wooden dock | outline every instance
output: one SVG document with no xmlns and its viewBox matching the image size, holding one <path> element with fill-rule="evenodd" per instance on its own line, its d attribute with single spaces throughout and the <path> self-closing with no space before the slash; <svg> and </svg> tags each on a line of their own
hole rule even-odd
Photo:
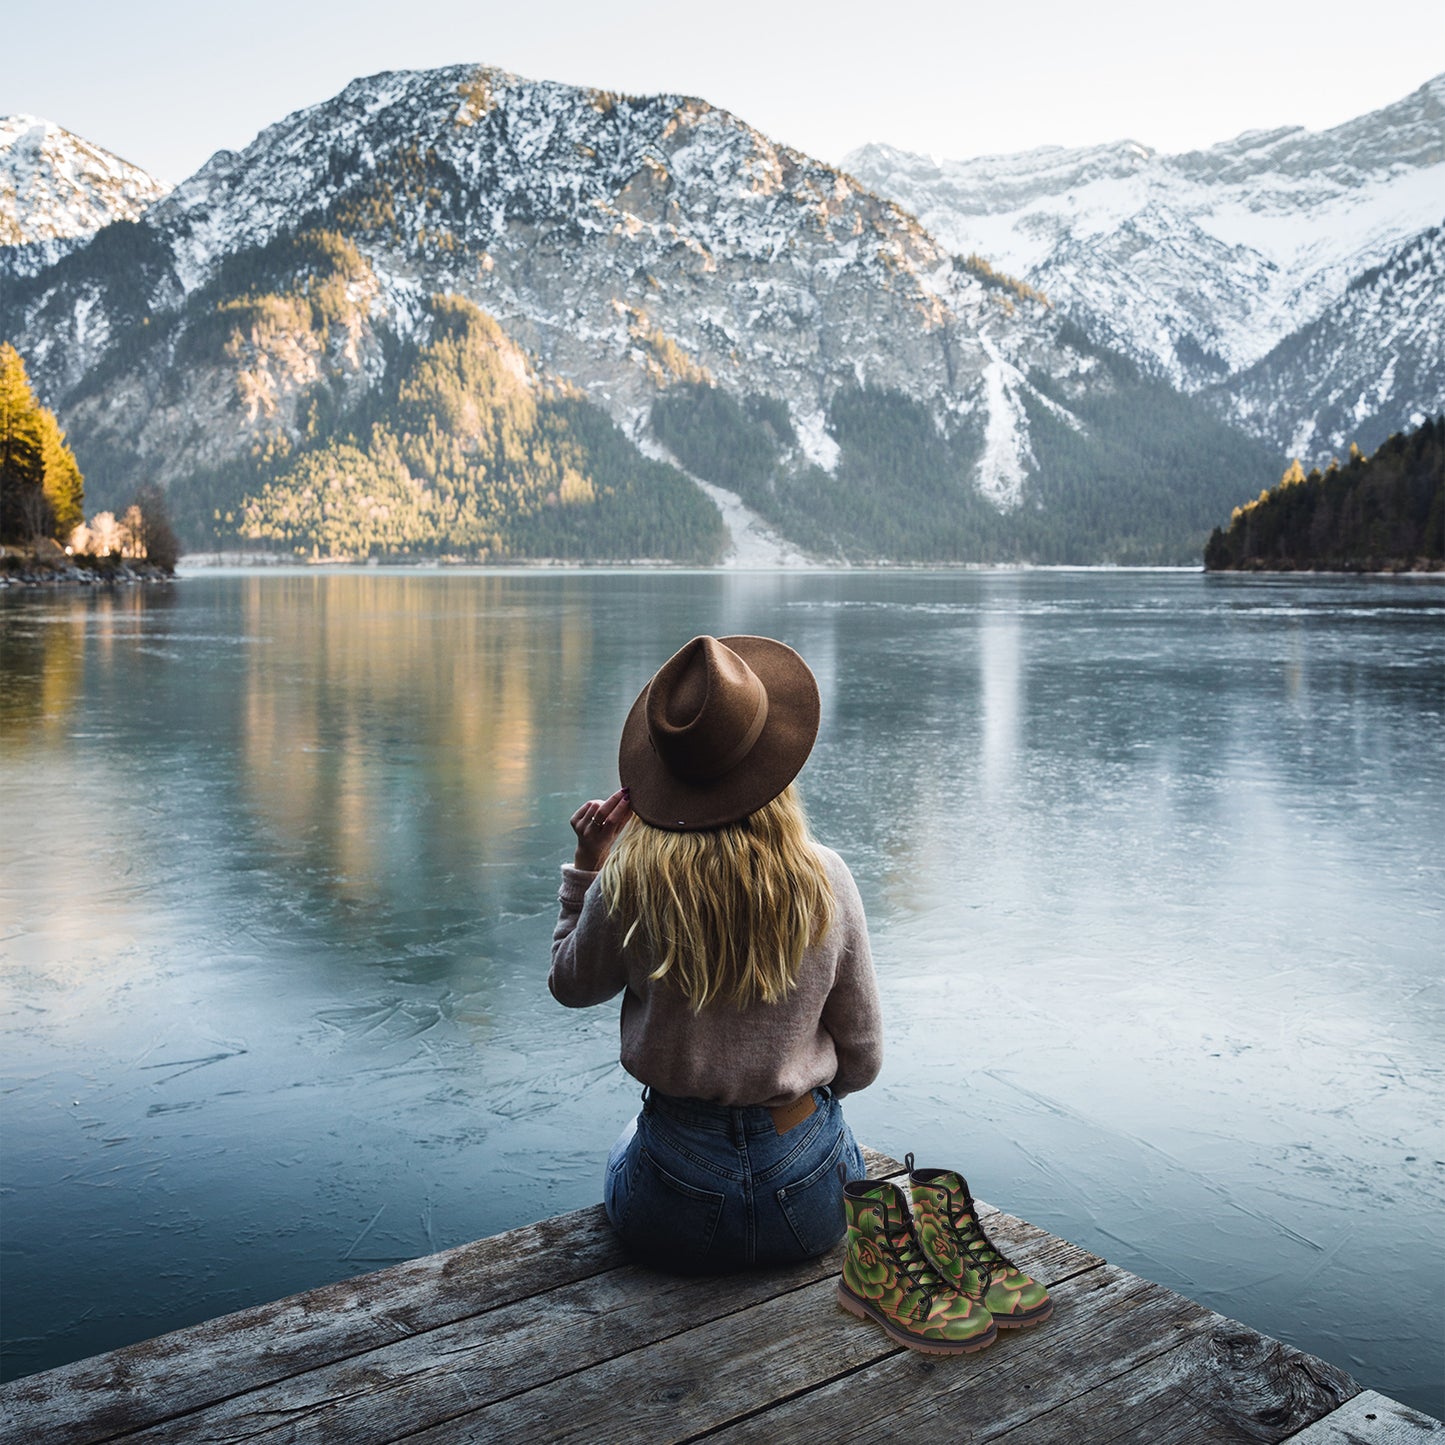
<svg viewBox="0 0 1445 1445">
<path fill-rule="evenodd" d="M 1157 1445 L 1293 1441 L 1300 1445 L 1405 1445 L 1434 1435 L 1445 1445 L 1445 1425 L 1362 1387 L 1345 1373 L 1008 1215 L 980 1206 L 990 1231 L 1020 1265 L 1047 1283 L 1057 1306 L 1052 1319 L 1031 1330 L 1007 1332 L 980 1354 L 944 1359 L 901 1349 L 878 1328 L 839 1311 L 833 1293 L 842 1251 L 796 1268 L 719 1278 L 677 1279 L 631 1265 L 616 1242 L 599 1205 L 12 1382 L 0 1388 L 2 1439 L 30 1445 L 251 1441 L 378 1445 L 382 1442 L 599 1442 L 916 1440 L 1051 1445 L 1137 1441 Z M 870 1154 L 872 1177 L 902 1173 L 897 1161 Z"/>
</svg>

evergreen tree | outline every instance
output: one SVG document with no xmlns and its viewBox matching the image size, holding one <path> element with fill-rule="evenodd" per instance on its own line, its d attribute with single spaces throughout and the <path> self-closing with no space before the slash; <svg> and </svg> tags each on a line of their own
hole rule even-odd
<svg viewBox="0 0 1445 1445">
<path fill-rule="evenodd" d="M 431 299 L 431 338 L 397 361 L 395 384 L 351 433 L 317 437 L 282 460 L 279 471 L 259 465 L 254 483 L 242 477 L 238 522 L 242 537 L 305 554 L 336 557 L 443 555 L 491 559 L 519 556 L 716 560 L 727 538 L 718 510 L 674 469 L 645 459 L 590 402 L 545 388 L 530 375 L 525 359 L 495 320 L 461 297 L 441 296 Z"/>
<path fill-rule="evenodd" d="M 1305 476 L 1297 460 L 1277 487 L 1234 509 L 1229 530 L 1216 528 L 1205 549 L 1205 570 L 1320 570 L 1357 571 L 1440 570 L 1445 567 L 1445 417 L 1428 420 L 1414 433 L 1393 435 L 1368 459 L 1354 449 L 1347 468 L 1333 462 L 1323 473 L 1316 467 Z"/>
</svg>

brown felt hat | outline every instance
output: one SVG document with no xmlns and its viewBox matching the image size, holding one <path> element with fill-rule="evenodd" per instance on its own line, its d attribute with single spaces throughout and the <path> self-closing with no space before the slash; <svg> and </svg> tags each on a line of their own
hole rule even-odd
<svg viewBox="0 0 1445 1445">
<path fill-rule="evenodd" d="M 757 636 L 700 637 L 691 640 L 661 667 L 636 700 L 624 724 L 619 753 L 619 779 L 629 790 L 632 810 L 646 823 L 674 831 L 695 831 L 721 827 L 740 820 L 778 796 L 795 778 L 811 751 L 821 718 L 817 681 L 797 651 L 778 641 Z"/>
</svg>

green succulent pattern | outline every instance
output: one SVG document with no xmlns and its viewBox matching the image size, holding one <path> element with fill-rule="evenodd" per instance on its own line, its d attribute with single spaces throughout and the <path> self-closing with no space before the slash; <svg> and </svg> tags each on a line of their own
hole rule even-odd
<svg viewBox="0 0 1445 1445">
<path fill-rule="evenodd" d="M 956 1291 L 930 1264 L 915 1234 L 900 1189 L 888 1182 L 878 1182 L 864 1198 L 844 1197 L 848 1222 L 842 1278 L 843 1289 L 853 1296 L 859 1307 L 854 1312 L 870 1316 L 903 1341 L 932 1342 L 948 1350 L 980 1345 L 993 1333 L 993 1321 L 981 1301 Z"/>
<path fill-rule="evenodd" d="M 942 1212 L 916 1213 L 915 1218 L 921 1246 L 936 1270 L 957 1290 L 981 1301 L 988 1283 L 986 1274 L 963 1250 L 954 1231 L 949 1228 L 946 1216 Z"/>
<path fill-rule="evenodd" d="M 1048 1289 L 1010 1264 L 1002 1276 L 994 1276 L 984 1296 L 984 1303 L 994 1317 L 1005 1325 L 1013 1320 L 1040 1312 L 1049 1302 Z"/>
<path fill-rule="evenodd" d="M 1000 1327 L 1034 1323 L 1047 1317 L 1052 1308 L 1047 1289 L 1011 1262 L 993 1243 L 979 1221 L 966 1181 L 957 1172 L 940 1170 L 914 1171 L 909 1155 L 911 1206 L 922 1246 L 934 1268 L 957 1289 L 982 1302 Z"/>
</svg>

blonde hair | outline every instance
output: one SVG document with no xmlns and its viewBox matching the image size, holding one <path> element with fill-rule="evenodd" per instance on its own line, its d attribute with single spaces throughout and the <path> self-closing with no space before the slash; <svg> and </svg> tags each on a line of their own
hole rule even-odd
<svg viewBox="0 0 1445 1445">
<path fill-rule="evenodd" d="M 744 1007 L 754 1002 L 777 1003 L 794 987 L 805 948 L 824 935 L 834 918 L 835 900 L 824 864 L 812 840 L 798 793 L 791 784 L 782 794 L 738 823 L 703 832 L 676 832 L 653 827 L 635 816 L 624 827 L 601 873 L 602 894 L 609 912 L 625 924 L 624 948 L 638 941 L 656 961 L 651 980 L 671 978 L 697 1012 L 712 1002 Z"/>
</svg>

